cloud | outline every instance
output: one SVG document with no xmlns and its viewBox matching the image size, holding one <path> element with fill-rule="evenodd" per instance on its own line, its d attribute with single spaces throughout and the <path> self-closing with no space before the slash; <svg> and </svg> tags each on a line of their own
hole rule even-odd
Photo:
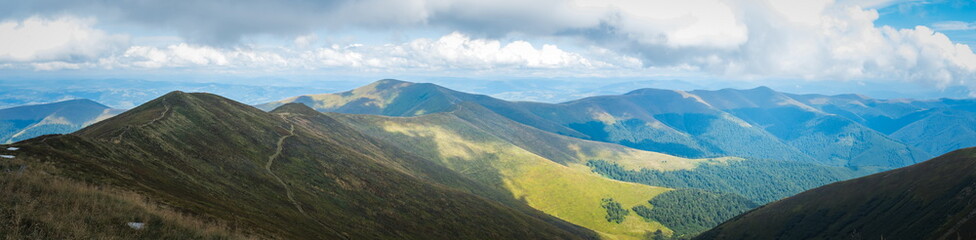
<svg viewBox="0 0 976 240">
<path fill-rule="evenodd" d="M 955 43 L 939 32 L 972 28 L 972 23 L 948 22 L 909 29 L 898 29 L 873 24 L 879 16 L 875 8 L 906 2 L 902 0 L 811 0 L 807 1 L 747 0 L 632 1 L 628 0 L 495 0 L 336 0 L 330 1 L 272 0 L 159 1 L 38 0 L 0 2 L 0 16 L 14 18 L 41 14 L 68 13 L 80 16 L 98 16 L 101 21 L 124 22 L 172 30 L 187 39 L 187 43 L 164 46 L 135 46 L 100 61 L 95 65 L 150 68 L 206 66 L 231 69 L 263 66 L 269 69 L 314 69 L 347 68 L 383 71 L 449 71 L 459 69 L 479 71 L 530 69 L 534 72 L 563 69 L 646 73 L 650 70 L 671 69 L 729 79 L 800 79 L 854 81 L 867 80 L 913 82 L 939 87 L 958 85 L 976 87 L 976 57 L 969 46 Z M 389 32 L 436 29 L 459 31 L 436 39 L 417 39 L 402 43 L 316 47 L 313 32 L 323 29 L 339 32 L 347 29 Z M 286 46 L 248 46 L 242 38 L 267 35 L 296 40 Z M 572 43 L 584 51 L 571 52 L 552 44 L 533 46 L 529 41 L 553 38 Z M 64 60 L 64 55 L 25 54 L 46 61 Z M 89 57 L 111 50 L 67 54 Z"/>
<path fill-rule="evenodd" d="M 932 24 L 932 28 L 938 31 L 957 31 L 972 30 L 976 30 L 976 22 L 949 21 L 945 21 L 941 22 L 937 22 Z"/>
<path fill-rule="evenodd" d="M 19 21 L 8 21 L 0 22 L 0 62 L 43 62 L 52 61 L 51 63 L 42 65 L 44 69 L 56 69 L 58 65 L 67 68 L 76 68 L 76 66 L 68 63 L 90 60 L 98 58 L 119 49 L 127 43 L 128 37 L 121 35 L 111 35 L 92 27 L 94 20 L 68 17 L 51 18 L 32 17 Z"/>
<path fill-rule="evenodd" d="M 120 54 L 108 56 L 83 66 L 78 65 L 70 68 L 143 69 L 177 68 L 188 69 L 205 69 L 242 72 L 255 71 L 305 70 L 334 69 L 372 71 L 509 71 L 558 69 L 563 70 L 592 70 L 618 67 L 610 63 L 586 58 L 580 54 L 566 51 L 553 44 L 542 44 L 539 48 L 526 41 L 503 42 L 496 40 L 472 38 L 464 34 L 454 32 L 435 39 L 421 38 L 400 44 L 384 44 L 374 45 L 352 44 L 341 46 L 337 44 L 328 44 L 310 36 L 296 37 L 294 48 L 274 47 L 245 47 L 223 48 L 183 43 L 159 47 L 149 46 L 131 46 Z M 633 59 L 616 56 L 613 60 L 634 66 Z M 36 70 L 53 70 L 58 69 L 39 65 L 31 65 Z M 328 45 L 324 47 L 311 46 Z"/>
</svg>

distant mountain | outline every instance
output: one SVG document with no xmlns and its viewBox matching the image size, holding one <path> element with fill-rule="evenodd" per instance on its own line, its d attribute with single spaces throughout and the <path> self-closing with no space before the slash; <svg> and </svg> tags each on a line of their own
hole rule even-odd
<svg viewBox="0 0 976 240">
<path fill-rule="evenodd" d="M 173 92 L 131 110 L 68 135 L 48 135 L 6 146 L 0 151 L 15 157 L 5 163 L 0 179 L 10 182 L 58 182 L 62 185 L 30 184 L 31 189 L 2 188 L 15 194 L 3 194 L 4 204 L 18 210 L 0 212 L 15 221 L 0 226 L 5 234 L 27 238 L 124 238 L 146 236 L 123 226 L 135 220 L 143 222 L 150 236 L 183 239 L 205 234 L 210 226 L 223 226 L 262 238 L 305 239 L 561 239 L 596 238 L 596 233 L 537 211 L 511 195 L 468 178 L 432 162 L 365 135 L 332 118 L 299 104 L 284 105 L 270 113 L 212 94 Z M 152 212 L 116 209 L 106 213 L 71 214 L 116 205 L 133 203 L 175 210 L 207 224 L 197 224 L 168 221 L 174 218 Z M 81 195 L 98 197 L 58 198 L 47 195 L 70 191 L 64 186 L 95 185 Z M 83 206 L 74 210 L 57 208 L 60 206 Z M 38 200 L 54 204 L 40 207 Z M 39 180 L 21 180 L 27 175 Z M 141 197 L 124 197 L 137 192 Z M 60 218 L 43 217 L 51 215 L 65 216 Z M 6 196 L 28 196 L 23 198 L 11 198 Z"/>
<path fill-rule="evenodd" d="M 839 115 L 825 112 L 796 100 L 787 95 L 765 87 L 760 87 L 755 89 L 743 90 L 726 89 L 717 91 L 692 91 L 691 93 L 701 97 L 712 106 L 732 114 L 754 126 L 758 126 L 775 136 L 781 141 L 799 150 L 808 156 L 826 165 L 841 166 L 881 166 L 892 167 L 907 166 L 929 157 L 928 153 L 905 144 L 882 133 Z"/>
<path fill-rule="evenodd" d="M 351 88 L 362 84 L 344 81 L 326 81 L 320 85 L 312 83 L 303 83 L 297 86 L 270 86 L 266 85 L 268 81 L 249 81 L 249 79 L 233 79 L 232 83 L 196 82 L 183 80 L 173 81 L 154 81 L 131 79 L 23 79 L 19 78 L 7 79 L 0 77 L 0 108 L 6 108 L 34 104 L 61 101 L 65 99 L 89 99 L 114 108 L 126 109 L 135 107 L 162 95 L 175 90 L 191 92 L 208 92 L 222 95 L 235 100 L 251 104 L 271 101 L 295 95 L 332 91 Z M 269 82 L 280 83 L 287 81 L 276 79 Z M 261 82 L 262 85 L 248 85 L 247 82 L 254 83 Z"/>
<path fill-rule="evenodd" d="M 949 99 L 927 100 L 896 99 L 892 100 L 873 99 L 858 95 L 848 95 L 835 96 L 813 95 L 790 95 L 794 98 L 822 111 L 847 118 L 888 135 L 894 139 L 904 142 L 911 146 L 933 154 L 943 154 L 959 148 L 976 146 L 976 135 L 973 128 L 976 124 L 976 99 Z"/>
<path fill-rule="evenodd" d="M 811 190 L 767 205 L 736 217 L 701 235 L 700 239 L 976 239 L 976 187 L 976 147 L 960 150 L 908 167 L 832 184 Z"/>
<path fill-rule="evenodd" d="M 4 109 L 0 109 L 0 143 L 10 143 L 47 134 L 62 134 L 72 132 L 120 113 L 123 110 L 113 109 L 93 101 L 85 99 L 78 99 L 53 103 L 36 105 L 29 105 Z"/>
<path fill-rule="evenodd" d="M 691 158 L 733 156 L 755 159 L 795 161 L 853 168 L 887 169 L 909 165 L 928 158 L 930 154 L 843 115 L 819 109 L 789 95 L 762 88 L 748 90 L 686 91 L 651 89 L 635 90 L 623 95 L 596 96 L 558 104 L 523 102 L 509 102 L 482 95 L 462 93 L 431 84 L 418 84 L 394 80 L 384 80 L 344 93 L 299 96 L 258 106 L 265 110 L 290 102 L 304 103 L 320 111 L 395 116 L 411 116 L 449 111 L 452 105 L 462 102 L 472 102 L 515 121 L 543 130 L 568 136 L 619 144 L 635 148 Z"/>
</svg>

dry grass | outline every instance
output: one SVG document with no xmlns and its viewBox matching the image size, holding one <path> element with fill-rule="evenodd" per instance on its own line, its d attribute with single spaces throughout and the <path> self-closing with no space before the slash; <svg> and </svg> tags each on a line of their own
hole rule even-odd
<svg viewBox="0 0 976 240">
<path fill-rule="evenodd" d="M 110 187 L 92 185 L 57 177 L 35 169 L 30 169 L 22 172 L 0 172 L 0 235 L 5 239 L 248 239 L 255 238 L 232 228 L 225 224 L 206 220 L 175 211 L 164 206 L 150 201 L 139 194 Z M 126 226 L 128 222 L 145 222 L 145 227 L 139 231 Z"/>
</svg>

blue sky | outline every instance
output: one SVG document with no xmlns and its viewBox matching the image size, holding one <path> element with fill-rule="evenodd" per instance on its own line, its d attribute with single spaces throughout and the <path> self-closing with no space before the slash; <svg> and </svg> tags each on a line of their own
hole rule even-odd
<svg viewBox="0 0 976 240">
<path fill-rule="evenodd" d="M 976 1 L 956 0 L 944 0 L 942 1 L 911 1 L 894 4 L 878 9 L 880 16 L 876 23 L 879 25 L 887 25 L 899 28 L 912 28 L 919 25 L 928 26 L 946 35 L 955 42 L 976 46 Z"/>
<path fill-rule="evenodd" d="M 266 0 L 154 1 L 39 0 L 0 2 L 0 73 L 9 78 L 82 78 L 198 79 L 229 82 L 240 79 L 289 79 L 296 82 L 353 79 L 462 77 L 466 79 L 584 78 L 589 79 L 679 79 L 705 85 L 739 86 L 764 85 L 803 87 L 807 85 L 886 86 L 908 89 L 976 89 L 976 56 L 970 46 L 976 44 L 976 4 L 971 1 L 888 1 L 884 0 L 734 1 L 708 0 L 674 1 L 579 0 L 493 1 L 461 0 L 389 0 L 275 1 Z"/>
</svg>

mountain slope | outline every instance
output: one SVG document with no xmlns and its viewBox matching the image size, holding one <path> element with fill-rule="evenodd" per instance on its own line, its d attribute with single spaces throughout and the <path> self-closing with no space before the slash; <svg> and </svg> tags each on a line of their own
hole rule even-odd
<svg viewBox="0 0 976 240">
<path fill-rule="evenodd" d="M 948 99 L 926 100 L 898 99 L 887 100 L 870 98 L 857 95 L 842 95 L 830 96 L 809 94 L 811 95 L 790 95 L 794 98 L 818 109 L 850 119 L 876 130 L 908 145 L 936 155 L 940 155 L 959 148 L 976 146 L 976 141 L 973 137 L 971 126 L 976 125 L 976 99 Z"/>
<path fill-rule="evenodd" d="M 646 221 L 633 214 L 624 215 L 619 222 L 609 222 L 607 210 L 602 207 L 602 199 L 612 199 L 628 209 L 638 205 L 644 205 L 655 196 L 670 189 L 610 180 L 589 172 L 587 168 L 580 164 L 580 160 L 589 156 L 617 156 L 633 164 L 644 164 L 672 168 L 691 167 L 704 160 L 686 160 L 660 154 L 635 151 L 620 147 L 600 148 L 605 143 L 583 143 L 561 136 L 534 136 L 530 134 L 521 134 L 515 122 L 496 122 L 514 128 L 503 132 L 483 129 L 505 129 L 473 124 L 464 120 L 457 115 L 452 112 L 405 118 L 395 118 L 367 115 L 326 114 L 370 135 L 437 162 L 446 167 L 499 190 L 508 193 L 533 207 L 560 218 L 599 232 L 604 236 L 616 239 L 637 239 L 645 234 L 659 230 L 670 232 L 667 228 L 654 221 Z M 511 143 L 507 139 L 520 138 L 515 142 L 530 143 L 523 147 Z M 490 115 L 483 115 L 483 119 L 496 119 Z M 557 160 L 549 159 L 543 156 L 550 156 Z M 643 157 L 648 161 L 639 161 Z"/>
<path fill-rule="evenodd" d="M 118 114 L 121 110 L 113 109 L 90 100 L 84 99 L 78 99 L 46 104 L 22 106 L 4 109 L 0 109 L 0 143 L 10 143 L 46 134 L 60 134 L 69 133 L 96 122 Z"/>
<path fill-rule="evenodd" d="M 920 115 L 918 120 L 904 126 L 891 134 L 892 138 L 911 144 L 915 147 L 935 153 L 945 153 L 962 148 L 976 146 L 976 112 L 944 108 L 936 108 L 919 112 L 912 115 Z"/>
<path fill-rule="evenodd" d="M 383 239 L 529 238 L 558 239 L 590 238 L 594 233 L 536 211 L 513 199 L 432 163 L 367 137 L 321 114 L 309 120 L 306 113 L 315 111 L 300 105 L 284 106 L 273 114 L 214 95 L 174 92 L 107 120 L 100 122 L 70 135 L 46 136 L 18 143 L 17 158 L 37 166 L 55 166 L 49 173 L 71 179 L 117 187 L 142 193 L 153 200 L 183 211 L 217 221 L 234 223 L 262 235 L 276 238 Z"/>
<path fill-rule="evenodd" d="M 904 144 L 881 133 L 843 117 L 823 112 L 794 99 L 787 95 L 765 87 L 746 90 L 725 89 L 716 91 L 695 90 L 691 92 L 715 106 L 771 133 L 781 141 L 799 150 L 822 164 L 836 166 L 875 166 L 894 167 L 910 165 L 931 157 L 926 152 Z"/>
<path fill-rule="evenodd" d="M 413 117 L 391 117 L 330 113 L 325 114 L 350 125 L 365 133 L 431 159 L 436 159 L 449 168 L 525 199 L 531 205 L 568 221 L 611 235 L 639 237 L 643 231 L 654 232 L 655 228 L 632 224 L 633 218 L 625 218 L 617 224 L 606 221 L 600 208 L 602 199 L 613 198 L 624 210 L 653 205 L 653 210 L 672 213 L 701 208 L 686 199 L 672 200 L 667 208 L 657 207 L 654 203 L 657 194 L 642 195 L 626 194 L 643 192 L 642 188 L 608 181 L 591 175 L 595 172 L 607 178 L 670 188 L 699 188 L 721 193 L 721 199 L 746 199 L 749 204 L 735 205 L 744 201 L 729 201 L 722 209 L 750 209 L 752 201 L 767 202 L 791 195 L 813 187 L 858 176 L 847 168 L 829 167 L 791 162 L 768 162 L 732 158 L 710 159 L 687 159 L 629 148 L 619 145 L 578 139 L 554 134 L 521 124 L 499 115 L 477 104 L 468 102 L 458 104 L 453 111 Z M 697 233 L 741 212 L 718 216 L 718 211 L 705 211 L 697 219 L 709 219 L 703 222 L 688 221 L 672 221 L 673 214 L 646 218 L 656 223 L 666 221 L 664 233 L 682 235 Z M 611 173 L 591 164 L 595 162 L 612 164 L 617 172 Z M 666 181 L 641 181 L 648 178 L 636 177 L 658 174 L 672 177 L 655 177 Z M 630 178 L 621 176 L 620 172 L 629 172 L 636 176 Z"/>
<path fill-rule="evenodd" d="M 976 187 L 976 149 L 969 148 L 960 150 L 911 166 L 820 187 L 764 206 L 734 218 L 699 236 L 700 239 L 877 239 L 976 239 Z"/>
</svg>

